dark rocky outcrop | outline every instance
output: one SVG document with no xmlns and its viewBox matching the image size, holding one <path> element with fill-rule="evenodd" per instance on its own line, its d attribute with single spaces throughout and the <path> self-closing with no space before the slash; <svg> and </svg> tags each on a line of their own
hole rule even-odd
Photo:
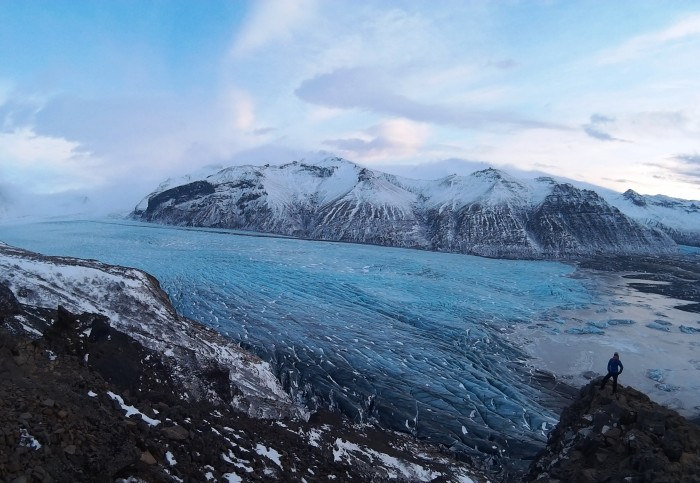
<svg viewBox="0 0 700 483">
<path fill-rule="evenodd" d="M 601 390 L 598 379 L 583 387 L 577 400 L 562 413 L 559 423 L 550 435 L 546 449 L 541 452 L 532 464 L 525 481 L 598 482 L 700 482 L 700 427 L 671 410 L 654 403 L 644 394 L 630 387 L 618 387 L 617 394 L 612 394 L 610 385 Z"/>
<path fill-rule="evenodd" d="M 169 189 L 162 192 L 150 199 L 146 210 L 146 214 L 150 214 L 157 208 L 165 204 L 178 204 L 186 201 L 194 197 L 208 195 L 214 193 L 214 187 L 209 183 L 205 181 L 195 181 L 195 182 Z"/>
</svg>

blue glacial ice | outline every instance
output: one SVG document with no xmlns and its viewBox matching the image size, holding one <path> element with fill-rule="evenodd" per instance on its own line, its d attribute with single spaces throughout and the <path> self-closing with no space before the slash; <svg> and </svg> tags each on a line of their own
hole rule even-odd
<svg viewBox="0 0 700 483">
<path fill-rule="evenodd" d="M 179 313 L 210 325 L 271 363 L 281 381 L 297 399 L 313 408 L 334 407 L 357 421 L 374 421 L 383 426 L 437 441 L 462 451 L 496 454 L 530 455 L 546 441 L 546 431 L 556 422 L 558 414 L 545 394 L 546 377 L 533 369 L 524 350 L 504 336 L 515 327 L 542 320 L 562 324 L 555 314 L 556 310 L 586 308 L 592 299 L 583 281 L 572 278 L 573 266 L 550 262 L 495 260 L 461 255 L 338 243 L 304 241 L 221 230 L 189 229 L 119 222 L 54 222 L 2 227 L 0 241 L 51 255 L 75 256 L 140 268 L 157 276 Z M 585 323 L 582 330 L 601 331 L 598 327 Z"/>
<path fill-rule="evenodd" d="M 656 320 L 647 324 L 646 323 L 646 327 L 657 330 L 661 331 L 668 332 L 672 329 L 669 328 L 673 325 L 669 322 L 660 320 Z"/>
</svg>

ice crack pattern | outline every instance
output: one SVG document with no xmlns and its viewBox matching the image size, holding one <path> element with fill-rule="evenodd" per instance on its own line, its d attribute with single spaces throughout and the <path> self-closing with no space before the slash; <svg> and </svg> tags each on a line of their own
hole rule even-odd
<svg viewBox="0 0 700 483">
<path fill-rule="evenodd" d="M 4 241 L 49 255 L 73 256 L 140 268 L 158 277 L 179 312 L 213 327 L 270 362 L 284 385 L 295 397 L 312 407 L 335 407 L 356 421 L 375 421 L 387 428 L 406 431 L 468 453 L 530 455 L 546 442 L 546 429 L 556 422 L 557 415 L 551 403 L 550 379 L 528 366 L 525 353 L 501 335 L 515 325 L 528 323 L 555 308 L 587 305 L 590 296 L 582 282 L 569 277 L 574 268 L 560 263 L 496 260 L 452 254 L 339 243 L 302 241 L 286 238 L 243 236 L 224 230 L 182 229 L 141 224 L 67 222 L 13 227 Z"/>
</svg>

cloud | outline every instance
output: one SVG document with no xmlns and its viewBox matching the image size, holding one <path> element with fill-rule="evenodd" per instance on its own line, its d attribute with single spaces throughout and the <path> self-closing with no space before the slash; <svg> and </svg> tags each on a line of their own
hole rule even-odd
<svg viewBox="0 0 700 483">
<path fill-rule="evenodd" d="M 696 154 L 681 154 L 674 156 L 675 159 L 684 163 L 689 164 L 696 164 L 700 165 L 700 154 L 694 153 Z"/>
<path fill-rule="evenodd" d="M 243 131 L 253 131 L 255 122 L 255 103 L 252 96 L 243 90 L 235 88 L 231 88 L 223 95 L 227 104 L 227 110 L 229 114 L 228 123 L 232 129 Z"/>
<path fill-rule="evenodd" d="M 680 194 L 666 193 L 673 196 L 699 200 L 697 187 L 700 183 L 700 154 L 695 153 L 691 154 L 679 154 L 660 160 L 651 161 L 643 164 L 652 169 L 652 177 L 658 180 L 668 181 L 685 184 L 692 187 L 692 194 L 678 195 Z"/>
<path fill-rule="evenodd" d="M 0 108 L 4 104 L 11 98 L 11 94 L 14 88 L 12 83 L 5 79 L 0 78 Z"/>
<path fill-rule="evenodd" d="M 612 141 L 627 142 L 611 135 L 603 130 L 602 126 L 607 125 L 612 125 L 616 119 L 599 114 L 593 114 L 590 118 L 590 123 L 582 125 L 583 131 L 590 137 L 603 141 Z"/>
<path fill-rule="evenodd" d="M 700 154 L 696 153 L 691 154 L 680 154 L 671 158 L 678 163 L 670 169 L 676 178 L 688 183 L 700 184 Z M 700 199 L 700 193 L 699 193 L 697 199 Z"/>
<path fill-rule="evenodd" d="M 86 150 L 77 142 L 60 137 L 39 135 L 30 127 L 26 126 L 9 131 L 0 132 L 0 174 L 4 182 L 22 186 L 30 186 L 35 193 L 54 193 L 82 187 L 102 184 L 107 173 L 102 161 Z"/>
<path fill-rule="evenodd" d="M 604 141 L 617 141 L 619 140 L 606 133 L 600 130 L 593 125 L 587 124 L 582 126 L 585 133 L 591 137 Z"/>
<path fill-rule="evenodd" d="M 361 109 L 380 114 L 387 114 L 417 121 L 454 126 L 466 129 L 483 129 L 495 126 L 525 128 L 568 129 L 565 126 L 526 118 L 511 112 L 504 111 L 471 109 L 467 106 L 457 106 L 416 101 L 400 94 L 396 94 L 390 85 L 386 73 L 380 73 L 372 69 L 362 68 L 340 68 L 328 74 L 322 74 L 310 79 L 304 80 L 294 92 L 298 97 L 307 102 L 328 107 L 348 109 Z"/>
<path fill-rule="evenodd" d="M 438 179 L 455 174 L 463 176 L 467 176 L 476 171 L 483 170 L 493 166 L 492 164 L 481 161 L 475 161 L 458 158 L 448 158 L 430 162 L 425 162 L 418 164 L 374 164 L 373 169 L 409 178 L 425 180 L 432 179 Z"/>
<path fill-rule="evenodd" d="M 323 144 L 333 147 L 346 157 L 362 161 L 374 160 L 387 158 L 398 159 L 415 155 L 423 148 L 429 132 L 429 127 L 423 123 L 418 123 L 404 119 L 391 119 L 370 128 L 355 137 L 325 140 Z"/>
<path fill-rule="evenodd" d="M 252 134 L 256 135 L 257 136 L 263 136 L 274 132 L 278 129 L 274 127 L 262 127 L 264 128 L 259 128 L 252 130 Z"/>
<path fill-rule="evenodd" d="M 621 184 L 629 184 L 633 183 L 633 181 L 625 178 L 614 178 L 604 177 L 600 179 L 612 182 L 612 183 Z"/>
<path fill-rule="evenodd" d="M 630 39 L 618 46 L 603 53 L 598 61 L 602 64 L 613 64 L 627 61 L 646 56 L 652 56 L 658 53 L 662 48 L 666 48 L 671 45 L 695 39 L 700 39 L 700 14 L 696 14 L 687 17 L 664 29 L 650 33 L 636 36 Z"/>
<path fill-rule="evenodd" d="M 509 70 L 517 68 L 519 65 L 519 63 L 513 59 L 509 58 L 508 59 L 504 59 L 497 61 L 488 62 L 486 66 L 493 67 L 503 70 Z"/>
<path fill-rule="evenodd" d="M 591 115 L 590 119 L 591 123 L 598 124 L 606 124 L 614 122 L 614 118 L 613 118 L 600 114 L 595 113 Z"/>
<path fill-rule="evenodd" d="M 241 57 L 252 54 L 267 46 L 287 40 L 297 32 L 303 29 L 307 21 L 311 19 L 316 8 L 316 0 L 259 0 L 253 3 L 253 10 L 246 20 L 241 32 L 236 38 L 232 48 L 232 56 Z"/>
</svg>

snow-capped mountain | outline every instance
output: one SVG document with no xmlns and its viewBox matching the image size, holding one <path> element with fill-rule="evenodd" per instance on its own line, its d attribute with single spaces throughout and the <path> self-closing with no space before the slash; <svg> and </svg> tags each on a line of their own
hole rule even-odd
<svg viewBox="0 0 700 483">
<path fill-rule="evenodd" d="M 667 253 L 676 251 L 676 245 L 669 235 L 654 226 L 647 226 L 626 215 L 595 192 L 545 177 L 524 181 L 494 169 L 481 170 L 468 176 L 453 176 L 431 181 L 408 179 L 364 168 L 343 159 L 330 157 L 310 164 L 300 161 L 278 166 L 241 166 L 226 168 L 215 174 L 175 186 L 163 185 L 136 206 L 132 216 L 144 221 L 187 226 L 218 227 L 274 233 L 312 239 L 355 242 L 510 258 L 562 258 L 595 253 Z"/>
<path fill-rule="evenodd" d="M 694 246 L 700 246 L 700 201 L 684 200 L 661 195 L 642 195 L 630 189 L 622 194 L 604 195 L 608 202 L 630 217 L 649 226 L 657 228 L 663 231 L 679 244 Z"/>
</svg>

